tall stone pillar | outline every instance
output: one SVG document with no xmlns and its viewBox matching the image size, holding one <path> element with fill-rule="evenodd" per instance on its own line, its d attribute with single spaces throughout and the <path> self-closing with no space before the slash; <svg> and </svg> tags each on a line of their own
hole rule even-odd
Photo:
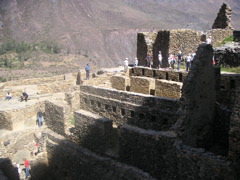
<svg viewBox="0 0 240 180">
<path fill-rule="evenodd" d="M 185 80 L 183 85 L 182 92 L 182 96 L 180 100 L 181 104 L 181 108 L 180 109 L 182 114 L 177 124 L 177 130 L 179 137 L 183 140 L 183 144 L 189 145 L 193 147 L 200 148 L 207 148 L 209 145 L 209 139 L 211 138 L 214 119 L 215 109 L 216 90 L 215 87 L 215 74 L 214 69 L 212 64 L 213 50 L 211 45 L 205 44 L 201 44 L 198 48 L 192 67 Z"/>
</svg>

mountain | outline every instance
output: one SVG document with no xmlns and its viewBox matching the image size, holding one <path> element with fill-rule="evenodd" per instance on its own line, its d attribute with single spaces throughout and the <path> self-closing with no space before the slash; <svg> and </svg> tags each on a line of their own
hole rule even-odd
<svg viewBox="0 0 240 180">
<path fill-rule="evenodd" d="M 100 66 L 113 66 L 120 65 L 125 57 L 129 57 L 133 59 L 136 55 L 136 40 L 138 32 L 147 31 L 154 31 L 162 29 L 187 28 L 201 30 L 205 30 L 210 29 L 222 4 L 222 0 L 203 0 L 199 1 L 191 0 L 105 0 L 98 1 L 94 0 L 4 0 L 0 0 L 0 24 L 2 27 L 0 30 L 0 42 L 4 42 L 8 38 L 29 43 L 47 41 L 53 41 L 59 43 L 65 52 L 77 53 L 90 57 Z M 233 9 L 232 20 L 232 24 L 235 29 L 240 29 L 240 0 L 224 0 Z"/>
</svg>

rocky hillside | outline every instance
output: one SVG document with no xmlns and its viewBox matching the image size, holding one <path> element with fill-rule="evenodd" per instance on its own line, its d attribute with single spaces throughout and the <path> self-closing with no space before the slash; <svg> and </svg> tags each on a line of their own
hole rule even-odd
<svg viewBox="0 0 240 180">
<path fill-rule="evenodd" d="M 122 58 L 127 57 L 134 58 L 136 55 L 136 36 L 137 32 L 158 30 L 158 29 L 187 28 L 202 30 L 210 29 L 222 4 L 222 0 L 204 0 L 200 1 L 188 0 L 116 0 L 100 0 L 102 1 L 93 0 L 89 1 L 85 0 L 43 0 L 39 1 L 31 0 L 0 0 L 0 26 L 2 26 L 0 30 L 0 41 L 2 42 L 8 38 L 14 39 L 19 41 L 32 42 L 52 41 L 57 42 L 62 46 L 64 52 L 77 53 L 89 57 L 93 60 L 100 66 L 114 66 L 122 64 Z M 240 29 L 240 2 L 237 0 L 227 0 L 226 2 L 233 8 L 232 22 L 233 28 Z"/>
</svg>

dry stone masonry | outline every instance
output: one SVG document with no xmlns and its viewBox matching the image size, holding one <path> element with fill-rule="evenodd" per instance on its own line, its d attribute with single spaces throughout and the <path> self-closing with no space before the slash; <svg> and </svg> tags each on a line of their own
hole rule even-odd
<svg viewBox="0 0 240 180">
<path fill-rule="evenodd" d="M 221 7 L 212 27 L 212 29 L 233 29 L 233 28 L 230 23 L 231 19 L 232 10 L 231 10 L 230 6 L 226 5 L 228 4 L 223 3 L 222 7 Z"/>
</svg>

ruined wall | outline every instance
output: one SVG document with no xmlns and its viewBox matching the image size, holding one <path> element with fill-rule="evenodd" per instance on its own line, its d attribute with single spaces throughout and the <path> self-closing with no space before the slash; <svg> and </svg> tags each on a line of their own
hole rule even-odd
<svg viewBox="0 0 240 180">
<path fill-rule="evenodd" d="M 229 67 L 236 67 L 240 66 L 240 48 L 216 48 L 214 51 L 214 58 L 216 62 L 216 65 L 220 66 Z"/>
<path fill-rule="evenodd" d="M 161 30 L 157 32 L 157 36 L 155 41 L 153 45 L 153 63 L 154 67 L 157 67 L 159 63 L 158 57 L 159 51 L 161 51 L 162 57 L 162 67 L 168 67 L 168 61 L 169 47 L 170 35 L 170 31 L 168 30 Z"/>
<path fill-rule="evenodd" d="M 148 174 L 136 168 L 113 160 L 109 158 L 98 156 L 98 155 L 67 140 L 61 136 L 51 132 L 48 133 L 47 148 L 48 160 L 49 168 L 48 168 L 51 172 L 52 177 L 59 180 L 68 179 L 104 179 L 108 180 L 117 179 L 134 179 L 151 180 L 155 179 Z"/>
<path fill-rule="evenodd" d="M 212 42 L 211 44 L 215 47 L 216 45 L 217 47 L 219 43 L 220 43 L 225 39 L 232 35 L 233 35 L 233 30 L 229 29 L 211 29 L 213 30 L 209 30 L 208 29 L 207 34 L 212 36 Z"/>
<path fill-rule="evenodd" d="M 176 152 L 177 156 L 176 155 L 177 167 L 177 179 L 207 179 L 211 180 L 222 179 L 229 179 L 234 178 L 229 175 L 230 173 L 229 168 L 231 163 L 227 160 L 227 158 L 220 156 L 212 154 L 214 153 L 207 152 L 202 148 L 193 148 L 188 146 L 184 146 L 180 145 L 177 150 Z"/>
<path fill-rule="evenodd" d="M 131 76 L 130 79 L 130 91 L 133 92 L 145 94 L 150 94 L 151 89 L 154 90 L 155 88 L 155 79 L 151 78 L 143 77 Z"/>
<path fill-rule="evenodd" d="M 178 129 L 178 135 L 183 139 L 183 143 L 195 147 L 208 148 L 212 145 L 209 142 L 211 138 L 214 119 L 215 107 L 216 94 L 215 83 L 215 73 L 213 68 L 212 63 L 213 50 L 211 45 L 202 44 L 199 47 L 192 66 L 191 70 L 188 74 L 183 85 L 182 92 L 181 103 L 182 101 L 181 111 L 183 114 L 179 121 L 177 121 L 182 123 Z"/>
<path fill-rule="evenodd" d="M 20 107 L 22 108 L 8 110 L 0 112 L 0 125 L 1 123 L 0 129 L 6 129 L 10 130 L 17 129 L 21 127 L 27 126 L 31 126 L 36 125 L 37 115 L 40 109 L 44 109 L 45 106 L 43 101 L 39 103 L 35 103 L 28 106 Z M 19 103 L 21 103 L 20 101 Z"/>
<path fill-rule="evenodd" d="M 2 111 L 0 113 L 0 125 L 1 123 L 0 129 L 12 130 L 13 128 L 13 122 L 11 120 L 11 115 L 9 113 Z"/>
<path fill-rule="evenodd" d="M 64 135 L 66 134 L 66 132 L 65 128 L 67 128 L 67 124 L 70 119 L 71 114 L 70 111 L 70 107 L 63 101 L 57 101 L 55 102 L 45 101 L 45 122 L 48 128 L 59 134 Z"/>
<path fill-rule="evenodd" d="M 240 31 L 239 30 L 237 31 L 235 30 L 233 31 L 234 41 L 236 41 L 240 42 Z"/>
<path fill-rule="evenodd" d="M 137 167 L 147 172 L 153 176 L 159 179 L 173 179 L 176 175 L 176 159 L 175 161 L 176 156 L 176 152 L 173 145 L 176 135 L 172 132 L 161 132 L 146 130 L 131 126 L 125 125 L 120 127 L 119 153 L 119 160 L 123 162 Z"/>
<path fill-rule="evenodd" d="M 227 160 L 228 159 L 221 156 L 218 156 L 206 151 L 202 148 L 194 148 L 176 143 L 176 136 L 174 132 L 168 131 L 159 131 L 145 130 L 131 126 L 125 125 L 120 127 L 119 159 L 123 162 L 137 167 L 147 172 L 151 175 L 159 179 L 227 179 L 229 173 L 228 169 L 230 164 Z"/>
<path fill-rule="evenodd" d="M 72 91 L 73 82 L 72 80 L 67 80 L 65 81 L 56 81 L 51 83 L 41 84 L 37 85 L 38 91 L 39 89 L 40 94 L 47 94 L 61 92 Z"/>
<path fill-rule="evenodd" d="M 139 65 L 144 66 L 146 65 L 146 63 L 145 59 L 148 52 L 151 55 L 153 55 L 153 44 L 156 38 L 157 34 L 158 33 L 152 32 L 144 32 L 142 33 L 138 33 L 137 38 L 137 56 L 139 63 Z"/>
<path fill-rule="evenodd" d="M 103 117 L 84 110 L 79 110 L 74 113 L 74 122 L 76 131 L 75 133 L 78 137 L 78 141 L 80 145 L 94 152 L 101 153 L 99 154 L 104 154 L 106 150 L 110 147 L 111 139 L 111 138 L 113 134 L 112 124 L 112 120 Z"/>
<path fill-rule="evenodd" d="M 198 49 L 197 48 L 201 42 L 200 40 L 201 34 L 201 33 L 195 30 L 185 29 L 177 29 L 173 30 L 170 30 L 170 38 L 169 49 L 169 53 L 173 54 L 176 56 L 177 54 L 180 49 L 184 56 L 186 56 L 190 53 L 194 52 Z"/>
<path fill-rule="evenodd" d="M 181 93 L 182 83 L 174 82 L 175 81 L 160 80 L 156 80 L 156 86 L 155 95 L 158 96 L 163 97 L 174 98 L 179 99 L 181 97 Z"/>
<path fill-rule="evenodd" d="M 212 29 L 233 29 L 233 28 L 230 23 L 231 19 L 231 17 L 232 11 L 230 5 L 229 7 L 226 3 L 222 3 L 224 4 L 222 5 L 216 18 L 212 27 Z"/>
<path fill-rule="evenodd" d="M 129 77 L 125 76 L 114 75 L 116 76 L 112 76 L 111 79 L 111 83 L 113 88 L 118 90 L 122 90 L 125 91 L 127 86 L 131 85 L 130 84 L 130 80 Z"/>
<path fill-rule="evenodd" d="M 72 91 L 74 92 L 69 92 L 65 93 L 65 99 L 64 99 L 68 104 L 70 106 L 71 112 L 73 112 L 80 109 L 80 91 Z"/>
<path fill-rule="evenodd" d="M 170 99 L 166 98 L 160 98 L 152 96 L 146 95 L 142 95 L 128 92 L 112 90 L 110 89 L 99 88 L 88 86 L 80 86 L 81 104 L 81 109 L 96 113 L 113 120 L 117 125 L 122 124 L 129 124 L 137 126 L 148 129 L 161 130 L 166 130 L 170 128 L 176 121 L 178 115 L 176 111 L 178 109 L 179 105 L 177 100 Z"/>
<path fill-rule="evenodd" d="M 174 81 L 179 82 L 184 82 L 185 79 L 188 73 L 183 71 L 182 72 L 176 71 L 167 70 L 159 69 L 153 69 L 142 67 L 135 67 L 130 70 L 130 76 L 134 76 L 151 77 L 157 79 L 162 79 Z"/>
<path fill-rule="evenodd" d="M 239 132 L 240 125 L 239 127 L 240 121 L 240 88 L 239 88 L 235 90 L 234 90 L 231 97 L 233 104 L 232 108 L 232 112 L 230 116 L 229 131 L 229 149 L 228 156 L 232 161 L 232 173 L 235 178 L 236 179 L 240 179 L 240 173 L 239 175 L 240 169 L 240 153 L 239 155 L 240 149 L 240 130 Z"/>
</svg>

